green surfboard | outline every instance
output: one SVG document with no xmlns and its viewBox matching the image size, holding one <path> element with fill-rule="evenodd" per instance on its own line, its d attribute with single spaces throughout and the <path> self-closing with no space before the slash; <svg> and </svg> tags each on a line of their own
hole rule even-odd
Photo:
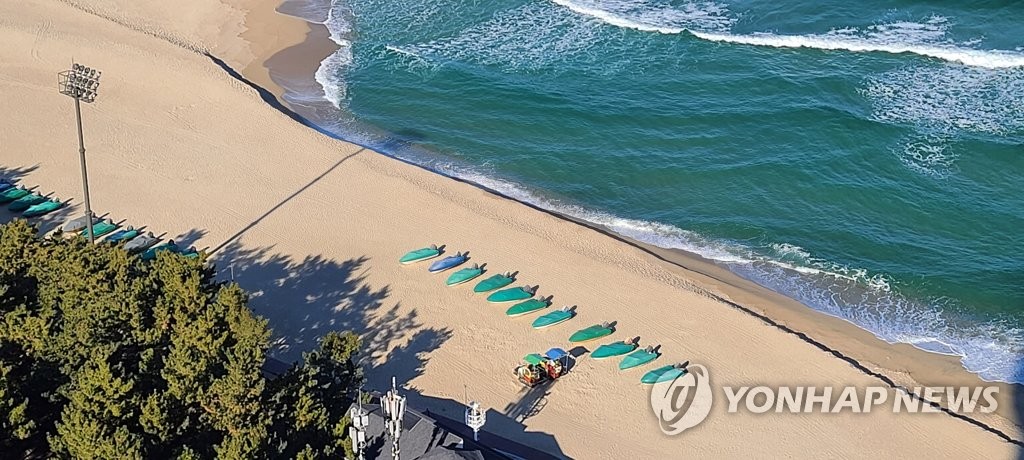
<svg viewBox="0 0 1024 460">
<path fill-rule="evenodd" d="M 499 303 L 523 300 L 531 298 L 536 293 L 536 288 L 526 287 L 519 287 L 506 289 L 495 292 L 489 295 L 486 300 L 493 303 Z"/>
<path fill-rule="evenodd" d="M 471 267 L 462 269 L 450 275 L 446 281 L 446 285 L 451 286 L 459 285 L 470 281 L 482 275 L 484 271 L 483 268 L 475 265 Z"/>
<path fill-rule="evenodd" d="M 23 212 L 23 217 L 36 217 L 44 215 L 62 207 L 63 203 L 55 199 L 53 199 L 32 206 Z"/>
<path fill-rule="evenodd" d="M 35 205 L 46 201 L 46 198 L 38 194 L 33 193 L 22 197 L 12 202 L 8 207 L 9 210 L 13 212 L 22 212 Z"/>
<path fill-rule="evenodd" d="M 616 342 L 602 345 L 596 349 L 591 354 L 591 358 L 596 359 L 604 359 L 618 356 L 632 352 L 637 348 L 637 344 L 633 343 L 627 343 L 623 341 Z"/>
<path fill-rule="evenodd" d="M 0 192 L 0 204 L 4 203 L 8 203 L 15 200 L 19 199 L 29 194 L 30 192 L 23 188 L 17 187 L 19 188 L 12 188 L 8 189 L 3 192 Z"/>
<path fill-rule="evenodd" d="M 549 302 L 541 299 L 530 299 L 517 304 L 506 310 L 506 315 L 510 317 L 515 317 L 537 312 L 549 306 Z"/>
<path fill-rule="evenodd" d="M 426 260 L 436 257 L 442 252 L 436 246 L 432 245 L 429 247 L 423 248 L 411 251 L 402 256 L 399 261 L 402 264 L 409 264 Z"/>
<path fill-rule="evenodd" d="M 634 351 L 625 357 L 623 359 L 619 364 L 619 369 L 624 370 L 640 366 L 648 363 L 658 358 L 659 354 L 650 347 L 647 349 Z"/>
<path fill-rule="evenodd" d="M 93 235 L 97 238 L 107 234 L 119 227 L 109 219 L 105 219 L 98 222 L 93 225 Z M 79 232 L 81 236 L 88 237 L 88 228 L 87 228 Z"/>
<path fill-rule="evenodd" d="M 588 341 L 604 337 L 613 333 L 613 329 L 606 323 L 604 324 L 598 324 L 580 330 L 571 335 L 569 339 L 570 342 L 575 343 Z"/>
<path fill-rule="evenodd" d="M 532 327 L 536 329 L 542 329 L 562 323 L 574 317 L 574 312 L 567 307 L 546 314 L 538 318 L 532 323 Z"/>
<path fill-rule="evenodd" d="M 651 385 L 672 380 L 687 373 L 686 367 L 679 367 L 679 365 L 674 364 L 665 366 L 649 371 L 641 377 L 641 383 L 644 384 Z"/>
<path fill-rule="evenodd" d="M 514 278 L 507 273 L 503 274 L 497 274 L 479 282 L 474 288 L 474 293 L 483 293 L 502 288 L 514 282 Z"/>
</svg>

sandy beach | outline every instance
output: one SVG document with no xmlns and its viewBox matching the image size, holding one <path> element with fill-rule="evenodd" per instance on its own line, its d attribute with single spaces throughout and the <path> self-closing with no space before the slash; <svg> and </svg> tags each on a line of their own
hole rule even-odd
<svg viewBox="0 0 1024 460">
<path fill-rule="evenodd" d="M 323 31 L 299 19 L 275 12 L 279 2 L 259 0 L 184 0 L 173 4 L 116 0 L 33 1 L 0 3 L 0 100 L 5 108 L 0 125 L 0 174 L 51 192 L 75 205 L 47 221 L 48 228 L 81 208 L 81 188 L 72 101 L 56 91 L 56 74 L 75 60 L 103 70 L 99 98 L 83 108 L 93 210 L 100 214 L 209 251 L 221 277 L 235 280 L 254 294 L 251 304 L 275 329 L 274 354 L 283 360 L 297 360 L 326 330 L 353 329 L 365 338 L 368 388 L 385 389 L 393 375 L 406 386 L 411 404 L 460 420 L 468 396 L 489 409 L 486 430 L 561 456 L 574 458 L 733 457 L 922 457 L 1011 458 L 1019 455 L 1019 401 L 1019 386 L 999 385 L 999 410 L 990 414 L 896 414 L 882 410 L 864 414 L 729 414 L 720 400 L 705 423 L 677 437 L 663 436 L 639 380 L 642 370 L 620 372 L 613 363 L 580 357 L 574 369 L 545 392 L 528 392 L 510 373 L 523 355 L 569 344 L 566 338 L 577 329 L 604 321 L 616 321 L 615 340 L 639 336 L 643 344 L 661 344 L 662 365 L 685 360 L 708 366 L 715 386 L 979 386 L 983 382 L 963 369 L 956 358 L 888 344 L 845 321 L 816 312 L 690 254 L 644 246 L 322 134 L 296 121 L 282 103 L 283 83 L 312 70 L 332 47 Z M 517 285 L 539 285 L 539 296 L 553 296 L 553 306 L 576 305 L 579 315 L 565 324 L 537 332 L 526 318 L 510 319 L 467 286 L 451 288 L 421 265 L 401 266 L 396 261 L 404 252 L 431 244 L 445 245 L 447 252 L 470 251 L 471 262 L 485 263 L 489 274 L 518 270 Z"/>
</svg>

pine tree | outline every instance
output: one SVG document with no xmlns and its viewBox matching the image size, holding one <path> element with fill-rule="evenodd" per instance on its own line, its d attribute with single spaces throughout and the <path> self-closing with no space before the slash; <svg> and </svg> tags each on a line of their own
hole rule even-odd
<svg viewBox="0 0 1024 460">
<path fill-rule="evenodd" d="M 0 226 L 0 392 L 0 452 L 45 453 L 74 458 L 334 458 L 349 453 L 346 411 L 363 379 L 354 360 L 360 340 L 351 333 L 328 333 L 316 350 L 278 379 L 269 382 L 260 372 L 267 355 L 270 333 L 266 320 L 256 316 L 247 308 L 248 295 L 236 285 L 215 282 L 213 269 L 202 260 L 187 259 L 173 254 L 160 254 L 155 261 L 145 262 L 114 245 L 88 243 L 81 237 L 37 239 L 36 230 L 21 220 Z"/>
</svg>

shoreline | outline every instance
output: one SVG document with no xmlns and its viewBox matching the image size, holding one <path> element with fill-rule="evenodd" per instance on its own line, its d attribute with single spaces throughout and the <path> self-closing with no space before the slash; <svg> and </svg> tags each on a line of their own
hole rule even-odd
<svg viewBox="0 0 1024 460">
<path fill-rule="evenodd" d="M 501 197 L 602 233 L 646 252 L 679 269 L 685 278 L 703 278 L 695 284 L 701 289 L 711 286 L 708 293 L 751 313 L 769 320 L 814 343 L 842 353 L 871 371 L 886 377 L 899 386 L 910 389 L 920 386 L 967 386 L 983 384 L 999 386 L 1001 394 L 1009 394 L 1024 390 L 1024 384 L 985 380 L 965 368 L 959 355 L 947 354 L 921 349 L 911 344 L 886 342 L 870 331 L 844 318 L 827 314 L 745 278 L 698 254 L 678 249 L 663 248 L 619 234 L 601 225 L 586 221 L 513 198 L 497 190 L 460 178 L 452 176 L 406 160 L 385 154 L 384 155 L 450 179 L 469 184 Z M 296 20 L 306 23 L 310 30 L 303 41 L 258 58 L 271 73 L 289 76 L 276 79 L 272 92 L 281 100 L 288 101 L 288 92 L 292 90 L 322 92 L 322 87 L 312 76 L 328 53 L 322 51 L 326 48 L 337 49 L 326 26 L 283 11 L 281 7 L 297 0 L 286 0 L 274 11 L 286 21 Z M 998 412 L 1010 421 L 1016 414 L 1024 413 L 1024 401 L 1006 412 L 1004 404 Z M 289 107 L 308 119 L 316 116 L 306 111 L 312 106 L 288 103 Z M 293 87 L 282 82 L 292 82 Z"/>
<path fill-rule="evenodd" d="M 900 358 L 926 352 L 889 346 L 862 329 L 732 278 L 732 273 L 700 259 L 643 245 L 472 184 L 323 136 L 260 100 L 259 65 L 247 66 L 249 86 L 229 68 L 218 68 L 200 53 L 146 30 L 87 15 L 64 4 L 31 2 L 0 7 L 11 20 L 0 28 L 0 36 L 13 45 L 0 52 L 6 63 L 0 93 L 14 105 L 30 108 L 0 124 L 0 137 L 13 145 L 4 166 L 23 168 L 22 179 L 73 198 L 81 186 L 76 164 L 64 160 L 72 151 L 73 120 L 67 117 L 67 101 L 52 91 L 52 69 L 66 62 L 68 42 L 76 43 L 75 55 L 105 71 L 105 92 L 85 116 L 93 199 L 97 212 L 166 232 L 182 243 L 219 248 L 213 258 L 219 274 L 253 292 L 252 304 L 281 338 L 273 349 L 293 359 L 325 329 L 353 328 L 366 339 L 368 386 L 380 386 L 394 375 L 407 384 L 410 402 L 458 418 L 467 393 L 491 409 L 486 430 L 577 457 L 650 456 L 684 446 L 695 455 L 726 452 L 751 455 L 769 450 L 783 457 L 814 452 L 853 456 L 930 454 L 995 456 L 1018 450 L 981 426 L 942 415 L 913 417 L 881 412 L 856 417 L 809 415 L 725 416 L 723 406 L 691 435 L 673 439 L 661 435 L 634 374 L 625 375 L 586 358 L 544 398 L 544 410 L 521 420 L 513 416 L 531 398 L 506 374 L 524 353 L 561 343 L 571 330 L 604 320 L 620 321 L 618 335 L 637 335 L 665 346 L 665 362 L 683 357 L 711 364 L 718 385 L 767 384 L 878 385 L 878 379 L 830 350 L 850 356 L 857 339 L 881 351 L 872 359 L 854 358 L 859 365 L 895 368 L 896 379 L 932 380 L 920 373 L 900 373 Z M 565 328 L 537 333 L 521 322 L 495 319 L 496 310 L 463 289 L 447 289 L 421 268 L 396 266 L 395 257 L 425 240 L 473 251 L 472 257 L 495 271 L 521 269 L 522 284 L 542 284 L 541 293 L 581 305 L 578 318 Z M 977 418 L 1018 438 L 1013 416 L 992 415 Z M 937 368 L 937 377 L 973 379 L 955 362 L 956 371 Z M 60 34 L 39 33 L 37 25 L 42 17 L 51 18 Z M 144 82 L 160 77 L 168 89 L 155 93 Z M 30 136 L 41 126 L 52 126 L 58 136 Z M 607 431 L 607 420 L 621 420 L 620 430 Z M 310 37 L 307 24 L 288 25 Z M 702 285 L 725 301 L 692 288 Z M 255 1 L 251 9 L 268 7 L 268 1 Z M 756 317 L 763 310 L 776 326 Z M 941 363 L 928 353 L 930 366 Z M 613 288 L 595 292 L 594 285 Z"/>
</svg>

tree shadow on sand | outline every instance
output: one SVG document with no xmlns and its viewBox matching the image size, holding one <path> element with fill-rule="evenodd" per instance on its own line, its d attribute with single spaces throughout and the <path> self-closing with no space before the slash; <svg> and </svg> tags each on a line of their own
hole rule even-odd
<svg viewBox="0 0 1024 460">
<path fill-rule="evenodd" d="M 209 232 L 205 230 L 199 229 L 192 229 L 169 239 L 174 241 L 176 245 L 185 248 L 194 245 Z M 162 233 L 154 231 L 154 233 L 158 235 Z"/>
<path fill-rule="evenodd" d="M 432 353 L 452 337 L 453 331 L 447 328 L 424 327 L 416 310 L 403 309 L 401 303 L 387 302 L 391 290 L 389 286 L 370 286 L 366 275 L 372 268 L 368 256 L 339 261 L 313 255 L 298 260 L 274 251 L 274 247 L 250 248 L 232 242 L 217 252 L 215 260 L 218 280 L 233 280 L 253 294 L 248 305 L 259 315 L 268 319 L 273 332 L 271 355 L 286 362 L 301 360 L 301 353 L 315 348 L 320 337 L 332 330 L 351 330 L 363 338 L 362 364 L 366 372 L 366 390 L 387 391 L 393 377 L 402 385 L 423 373 Z M 529 432 L 516 416 L 489 410 L 486 431 L 501 433 L 544 452 L 536 451 L 530 458 L 564 458 L 554 436 L 540 432 Z M 401 392 L 409 398 L 410 407 L 426 409 L 431 413 L 459 422 L 445 428 L 455 431 L 467 428 L 461 422 L 466 406 L 461 402 L 424 395 L 410 384 Z M 537 406 L 526 397 L 511 406 Z M 508 442 L 487 434 L 496 443 Z M 547 390 L 541 390 L 541 398 Z"/>
<path fill-rule="evenodd" d="M 325 333 L 336 330 L 351 330 L 363 338 L 363 363 L 370 387 L 387 388 L 392 375 L 404 382 L 421 374 L 431 351 L 435 350 L 451 337 L 452 331 L 446 328 L 424 328 L 415 310 L 404 312 L 400 303 L 388 306 L 386 300 L 390 293 L 390 286 L 372 287 L 366 281 L 369 258 L 361 257 L 340 262 L 317 255 L 298 260 L 273 251 L 273 247 L 251 249 L 233 243 L 219 250 L 216 261 L 219 279 L 232 279 L 253 294 L 249 304 L 257 314 L 267 318 L 274 333 L 271 354 L 284 361 L 293 362 L 301 358 L 301 353 L 313 349 Z"/>
<path fill-rule="evenodd" d="M 4 179 L 13 183 L 19 183 L 30 173 L 38 169 L 38 165 L 27 167 L 9 167 L 0 165 L 0 179 Z"/>
</svg>

